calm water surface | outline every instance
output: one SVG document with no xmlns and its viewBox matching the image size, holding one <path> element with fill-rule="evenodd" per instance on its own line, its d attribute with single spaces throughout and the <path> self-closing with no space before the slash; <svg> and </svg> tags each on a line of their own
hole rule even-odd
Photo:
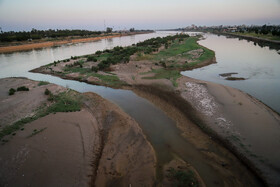
<svg viewBox="0 0 280 187">
<path fill-rule="evenodd" d="M 218 83 L 239 89 L 257 98 L 275 110 L 280 114 L 280 56 L 276 50 L 271 50 L 267 47 L 261 47 L 254 43 L 246 40 L 241 40 L 234 38 L 227 38 L 224 36 L 220 36 L 209 34 L 205 34 L 206 39 L 199 41 L 200 44 L 215 51 L 216 55 L 217 64 L 213 64 L 208 66 L 190 71 L 181 72 L 183 73 L 181 74 L 194 78 Z M 233 76 L 246 78 L 246 80 L 240 81 L 233 81 L 223 80 L 225 79 L 218 74 L 226 73 L 235 72 L 239 74 Z"/>
</svg>

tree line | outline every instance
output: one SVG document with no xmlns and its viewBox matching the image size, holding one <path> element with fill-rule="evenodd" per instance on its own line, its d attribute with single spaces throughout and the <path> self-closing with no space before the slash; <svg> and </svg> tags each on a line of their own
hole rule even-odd
<svg viewBox="0 0 280 187">
<path fill-rule="evenodd" d="M 268 25 L 265 25 L 261 26 L 252 26 L 245 29 L 247 30 L 241 29 L 243 28 L 238 28 L 238 31 L 242 33 L 247 32 L 245 31 L 250 32 L 255 32 L 257 34 L 264 34 L 262 35 L 272 34 L 274 36 L 280 36 L 280 26 L 272 26 Z"/>
<path fill-rule="evenodd" d="M 53 29 L 45 30 L 39 30 L 33 29 L 30 31 L 22 31 L 16 32 L 12 31 L 6 32 L 1 32 L 0 35 L 0 41 L 3 42 L 20 41 L 24 41 L 37 39 L 48 38 L 55 38 L 73 36 L 94 36 L 102 34 L 102 32 L 100 31 L 77 30 L 67 30 L 69 29 L 61 30 L 51 30 Z"/>
</svg>

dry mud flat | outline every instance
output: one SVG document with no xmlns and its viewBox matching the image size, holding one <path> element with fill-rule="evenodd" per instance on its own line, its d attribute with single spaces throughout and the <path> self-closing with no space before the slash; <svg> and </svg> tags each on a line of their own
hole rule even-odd
<svg viewBox="0 0 280 187">
<path fill-rule="evenodd" d="M 0 186 L 86 186 L 90 185 L 103 186 L 111 185 L 126 186 L 151 186 L 155 180 L 155 169 L 156 161 L 155 154 L 152 147 L 146 139 L 138 125 L 135 121 L 116 106 L 97 95 L 92 93 L 80 94 L 83 99 L 81 111 L 64 113 L 61 112 L 50 114 L 24 125 L 24 128 L 4 137 L 6 141 L 2 143 L 0 150 Z M 37 108 L 43 105 L 51 105 L 43 91 L 47 88 L 53 93 L 60 93 L 68 89 L 52 84 L 38 86 L 38 82 L 22 78 L 7 78 L 0 80 L 0 100 L 1 130 L 6 126 L 24 117 L 32 115 Z M 20 86 L 25 86 L 29 88 L 29 91 L 23 92 L 16 92 L 14 95 L 8 96 L 8 90 Z"/>
</svg>

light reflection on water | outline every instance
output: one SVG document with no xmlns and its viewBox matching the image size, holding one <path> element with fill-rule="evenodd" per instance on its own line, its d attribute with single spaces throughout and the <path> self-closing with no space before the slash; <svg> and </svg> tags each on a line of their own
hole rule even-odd
<svg viewBox="0 0 280 187">
<path fill-rule="evenodd" d="M 215 51 L 216 55 L 217 64 L 213 64 L 208 66 L 190 71 L 181 72 L 183 73 L 181 74 L 194 78 L 218 83 L 239 89 L 257 98 L 275 110 L 280 113 L 280 57 L 276 50 L 271 50 L 267 47 L 261 47 L 253 43 L 246 40 L 241 40 L 234 38 L 227 38 L 224 36 L 220 36 L 209 34 L 205 34 L 206 39 L 199 41 L 200 44 Z M 229 73 L 234 72 L 239 73 L 234 77 L 242 77 L 248 79 L 243 81 L 228 81 L 218 75 L 224 73 Z"/>
</svg>

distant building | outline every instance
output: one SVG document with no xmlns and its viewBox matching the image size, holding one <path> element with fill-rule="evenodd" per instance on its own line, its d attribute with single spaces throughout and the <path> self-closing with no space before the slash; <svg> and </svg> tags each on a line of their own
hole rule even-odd
<svg viewBox="0 0 280 187">
<path fill-rule="evenodd" d="M 231 27 L 226 29 L 228 30 L 226 31 L 231 32 L 237 32 L 237 28 L 235 27 Z"/>
</svg>

